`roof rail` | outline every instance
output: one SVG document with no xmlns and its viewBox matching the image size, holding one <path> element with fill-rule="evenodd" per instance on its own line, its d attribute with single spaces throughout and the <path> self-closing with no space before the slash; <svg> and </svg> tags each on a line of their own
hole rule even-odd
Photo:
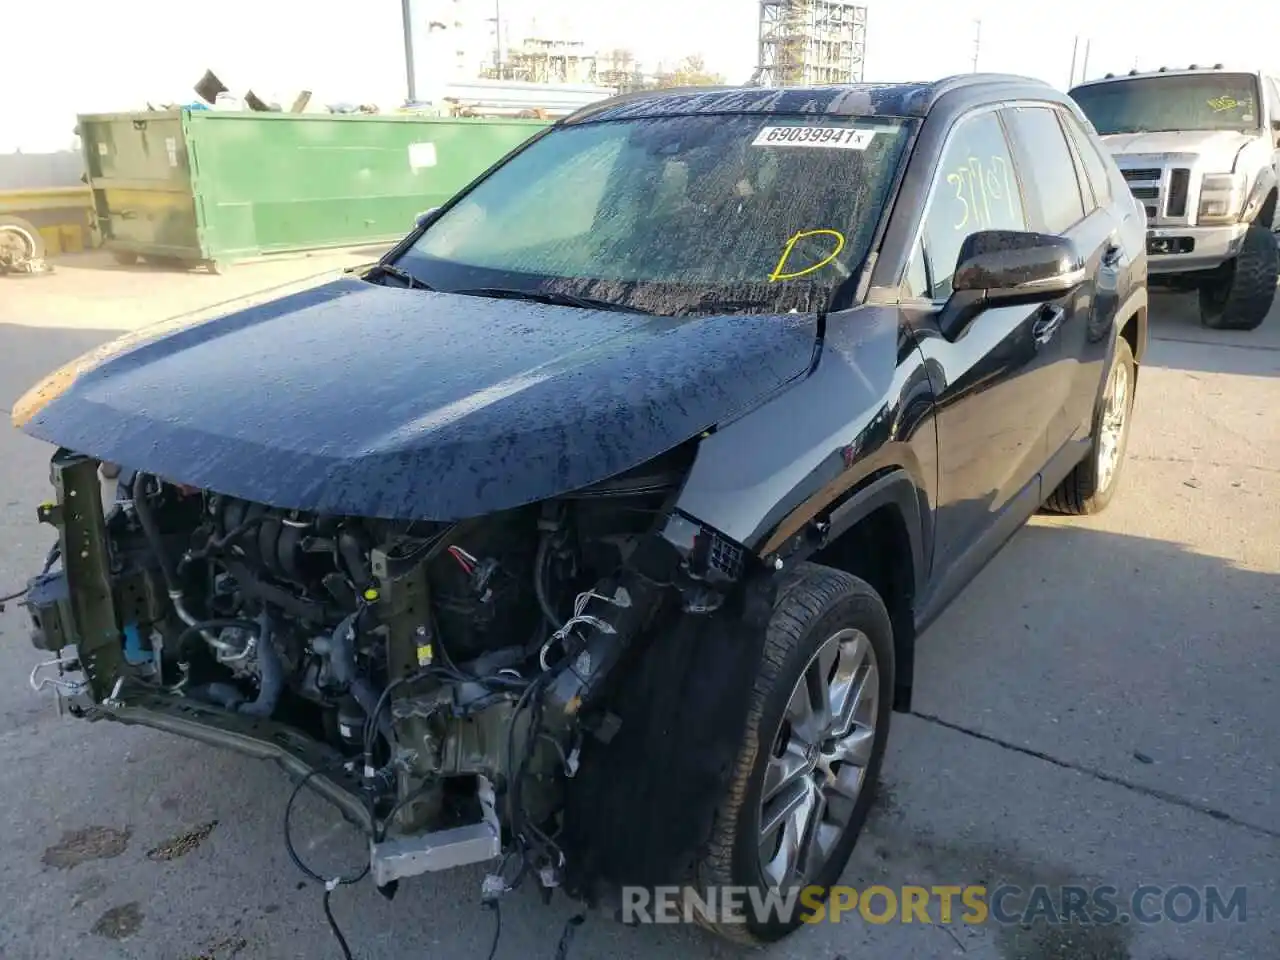
<svg viewBox="0 0 1280 960">
<path fill-rule="evenodd" d="M 1041 79 L 1021 75 L 1000 73 L 969 73 L 948 76 L 936 81 L 932 85 L 933 93 L 935 97 L 963 88 L 976 85 L 990 83 L 1006 83 L 1029 84 L 1037 86 L 1052 86 Z"/>
</svg>

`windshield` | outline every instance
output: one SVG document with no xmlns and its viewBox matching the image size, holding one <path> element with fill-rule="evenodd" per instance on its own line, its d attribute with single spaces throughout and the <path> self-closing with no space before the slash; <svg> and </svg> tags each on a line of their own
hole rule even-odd
<svg viewBox="0 0 1280 960">
<path fill-rule="evenodd" d="M 1079 87 L 1070 92 L 1100 135 L 1167 131 L 1257 130 L 1260 126 L 1256 77 L 1248 74 L 1214 74 L 1150 76 Z"/>
<path fill-rule="evenodd" d="M 857 270 L 866 253 L 907 141 L 906 122 L 823 117 L 704 115 L 580 123 L 553 130 L 496 170 L 430 226 L 397 263 L 436 290 L 461 292 L 499 289 L 589 297 L 660 314 L 808 310 L 821 308 L 832 290 Z"/>
</svg>

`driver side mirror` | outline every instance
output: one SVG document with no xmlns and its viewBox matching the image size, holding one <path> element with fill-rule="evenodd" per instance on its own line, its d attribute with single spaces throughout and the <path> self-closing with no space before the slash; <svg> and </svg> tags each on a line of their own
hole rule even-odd
<svg viewBox="0 0 1280 960">
<path fill-rule="evenodd" d="M 424 229 L 432 223 L 437 217 L 441 211 L 441 207 L 434 207 L 418 214 L 415 219 L 415 224 L 418 229 Z"/>
<path fill-rule="evenodd" d="M 952 284 L 953 293 L 943 310 L 939 322 L 942 333 L 950 340 L 956 339 L 976 316 L 984 310 L 993 307 L 1045 302 L 1062 296 L 1081 284 L 1086 278 L 1085 264 L 1075 244 L 1065 237 L 1033 232 L 992 230 L 974 233 L 965 240 L 960 251 Z"/>
</svg>

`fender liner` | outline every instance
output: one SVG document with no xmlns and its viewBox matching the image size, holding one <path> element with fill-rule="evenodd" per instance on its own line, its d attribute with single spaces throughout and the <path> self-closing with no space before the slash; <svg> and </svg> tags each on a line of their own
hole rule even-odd
<svg viewBox="0 0 1280 960">
<path fill-rule="evenodd" d="M 923 494 L 906 469 L 895 467 L 877 473 L 823 511 L 817 519 L 787 541 L 773 554 L 764 558 L 768 567 L 781 559 L 788 568 L 819 553 L 881 508 L 890 507 L 898 512 L 907 536 L 911 574 L 903 595 L 883 598 L 890 612 L 894 630 L 896 679 L 894 709 L 900 712 L 909 711 L 913 684 L 916 631 L 915 606 L 928 581 L 932 535 L 931 525 L 926 529 L 927 506 L 921 503 Z"/>
</svg>

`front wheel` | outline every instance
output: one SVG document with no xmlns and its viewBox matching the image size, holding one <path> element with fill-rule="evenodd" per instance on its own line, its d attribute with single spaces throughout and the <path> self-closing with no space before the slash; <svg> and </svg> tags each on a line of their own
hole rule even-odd
<svg viewBox="0 0 1280 960">
<path fill-rule="evenodd" d="M 1246 233 L 1239 253 L 1235 259 L 1224 267 L 1221 276 L 1203 283 L 1198 290 L 1202 325 L 1213 329 L 1236 330 L 1254 330 L 1261 324 L 1271 309 L 1280 277 L 1280 254 L 1275 236 L 1263 226 L 1251 225 Z"/>
<path fill-rule="evenodd" d="M 748 723 L 729 789 L 719 808 L 709 850 L 698 867 L 696 892 L 706 904 L 716 903 L 714 890 L 746 887 L 759 895 L 747 898 L 745 914 L 700 918 L 709 929 L 738 943 L 759 944 L 779 940 L 803 923 L 803 911 L 815 907 L 811 893 L 802 902 L 797 895 L 808 886 L 822 889 L 821 901 L 843 872 L 870 810 L 888 736 L 894 678 L 894 651 L 891 623 L 883 601 L 867 583 L 837 570 L 804 563 L 783 588 L 768 626 L 764 651 L 755 680 Z M 751 903 L 769 903 L 770 891 L 783 902 L 791 895 L 793 908 L 761 916 L 750 910 Z"/>
</svg>

